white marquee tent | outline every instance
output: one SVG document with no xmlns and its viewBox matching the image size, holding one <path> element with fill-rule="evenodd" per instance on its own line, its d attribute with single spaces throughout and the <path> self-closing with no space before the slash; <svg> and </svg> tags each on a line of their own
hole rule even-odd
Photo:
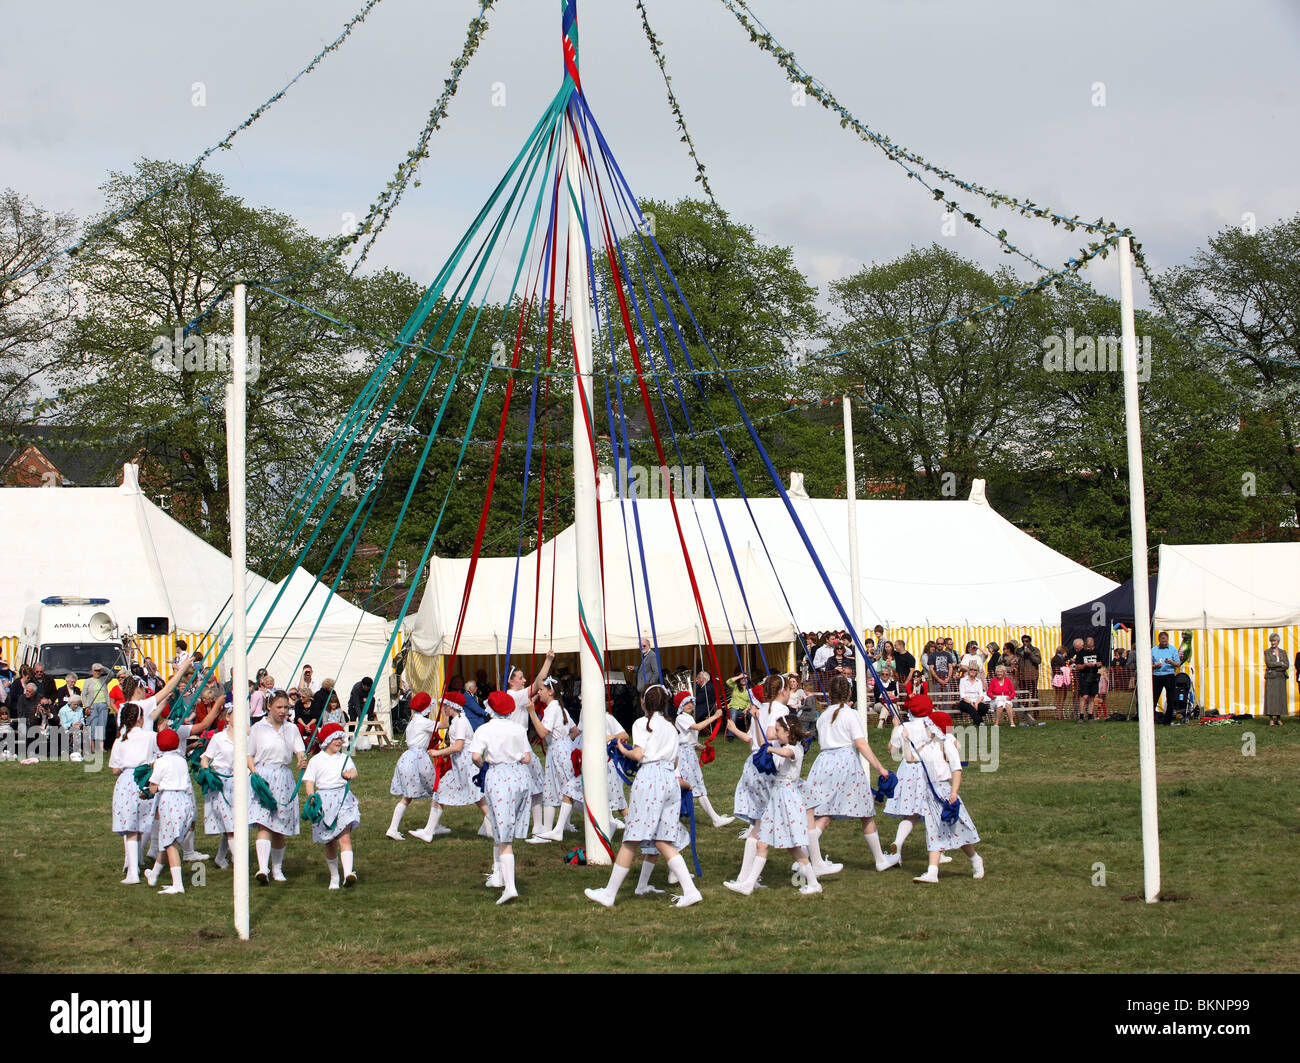
<svg viewBox="0 0 1300 1063">
<path fill-rule="evenodd" d="M 1185 629 L 1282 627 L 1300 624 L 1300 542 L 1287 543 L 1227 544 L 1180 546 L 1160 545 L 1158 554 L 1159 576 L 1154 619 L 1157 626 Z"/>
<path fill-rule="evenodd" d="M 979 480 L 969 500 L 937 501 L 858 500 L 863 626 L 975 625 L 1037 627 L 1057 625 L 1061 609 L 1117 586 L 1032 538 L 992 511 Z M 794 632 L 844 626 L 781 500 L 765 498 L 746 501 L 721 498 L 717 504 L 734 552 L 759 638 L 744 641 L 788 641 Z M 647 558 L 659 646 L 694 645 L 698 639 L 695 611 L 670 504 L 665 498 L 636 502 Z M 716 644 L 725 644 L 727 627 L 713 582 L 715 572 L 733 625 L 749 627 L 712 500 L 679 499 L 677 506 Z M 606 480 L 600 498 L 611 650 L 637 645 L 624 534 L 632 548 L 642 631 L 649 629 L 637 552 L 632 501 L 616 499 Z M 572 526 L 522 560 L 514 644 L 531 646 L 533 585 L 540 555 L 543 578 L 543 633 L 549 629 L 550 570 L 558 569 L 555 630 L 567 639 L 556 650 L 577 648 L 573 569 L 576 546 Z M 481 559 L 461 641 L 461 653 L 504 652 L 515 559 Z M 468 561 L 442 558 L 431 565 L 431 576 L 410 634 L 410 646 L 428 657 L 450 650 Z M 809 498 L 803 493 L 792 502 L 846 609 L 850 609 L 846 500 Z"/>
</svg>

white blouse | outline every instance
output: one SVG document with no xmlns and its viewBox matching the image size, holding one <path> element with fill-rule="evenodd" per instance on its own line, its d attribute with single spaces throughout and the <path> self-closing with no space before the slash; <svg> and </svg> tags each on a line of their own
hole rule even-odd
<svg viewBox="0 0 1300 1063">
<path fill-rule="evenodd" d="M 346 770 L 355 770 L 355 764 L 345 750 L 341 750 L 337 753 L 318 752 L 310 760 L 303 775 L 304 782 L 311 781 L 318 790 L 342 789 L 348 782 L 341 774 Z"/>
<path fill-rule="evenodd" d="M 177 751 L 170 751 L 160 755 L 154 764 L 149 783 L 157 785 L 159 791 L 183 791 L 191 789 L 188 766 L 184 757 Z"/>
<path fill-rule="evenodd" d="M 665 762 L 670 766 L 675 765 L 678 747 L 676 730 L 662 715 L 656 714 L 651 718 L 641 718 L 634 723 L 632 733 L 632 746 L 641 748 L 643 752 L 641 763 Z"/>
<path fill-rule="evenodd" d="M 845 704 L 840 706 L 830 706 L 819 716 L 816 726 L 819 745 L 824 750 L 853 746 L 857 739 L 866 737 L 859 715 L 852 705 Z"/>
<path fill-rule="evenodd" d="M 264 717 L 250 729 L 248 741 L 248 753 L 256 767 L 279 764 L 287 766 L 293 762 L 295 755 L 305 753 L 302 736 L 296 727 L 286 722 L 277 730 L 268 717 Z"/>
<path fill-rule="evenodd" d="M 212 770 L 221 774 L 229 774 L 233 773 L 234 757 L 234 745 L 229 727 L 216 733 L 210 740 L 203 754 L 209 761 L 209 766 Z"/>
<path fill-rule="evenodd" d="M 407 725 L 405 738 L 408 749 L 427 750 L 430 745 L 430 740 L 436 730 L 436 723 L 426 714 L 413 714 Z"/>
<path fill-rule="evenodd" d="M 675 721 L 676 727 L 679 733 L 679 746 L 694 747 L 698 745 L 699 732 L 694 729 L 695 721 L 692 716 L 684 713 L 679 713 Z"/>
<path fill-rule="evenodd" d="M 802 743 L 796 743 L 792 746 L 783 748 L 791 749 L 794 757 L 773 756 L 776 766 L 776 778 L 778 782 L 787 782 L 800 779 L 804 752 Z"/>
<path fill-rule="evenodd" d="M 132 729 L 127 735 L 116 740 L 111 750 L 109 763 L 110 769 L 130 770 L 142 764 L 149 763 L 157 759 L 156 736 L 152 730 L 142 725 Z"/>
<path fill-rule="evenodd" d="M 471 754 L 478 754 L 487 764 L 516 763 L 522 761 L 524 755 L 531 753 L 525 731 L 508 719 L 499 717 L 488 721 L 474 731 L 469 747 Z"/>
<path fill-rule="evenodd" d="M 776 720 L 786 717 L 789 713 L 788 706 L 779 702 L 761 703 L 751 712 L 750 734 L 755 740 L 755 750 L 762 745 L 764 735 L 773 725 Z"/>
</svg>

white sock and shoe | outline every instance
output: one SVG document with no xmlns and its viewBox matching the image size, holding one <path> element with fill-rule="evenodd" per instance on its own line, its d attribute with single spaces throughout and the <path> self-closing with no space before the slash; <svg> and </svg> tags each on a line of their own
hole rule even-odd
<svg viewBox="0 0 1300 1063">
<path fill-rule="evenodd" d="M 408 806 L 406 803 L 399 801 L 394 810 L 389 828 L 385 833 L 386 837 L 396 841 L 403 841 L 405 840 L 399 829 L 403 817 Z"/>
<path fill-rule="evenodd" d="M 139 844 L 138 840 L 125 840 L 126 877 L 122 880 L 122 884 L 138 884 L 140 880 L 138 861 L 138 854 Z"/>
<path fill-rule="evenodd" d="M 618 890 L 628 873 L 629 869 L 616 863 L 612 867 L 609 880 L 603 889 L 585 889 L 584 893 L 587 898 L 607 908 L 614 907 Z"/>
<path fill-rule="evenodd" d="M 438 827 L 442 812 L 442 807 L 434 802 L 430 810 L 430 815 L 425 827 L 410 831 L 410 835 L 427 843 L 431 843 L 435 834 L 438 833 Z"/>
<path fill-rule="evenodd" d="M 329 873 L 329 890 L 338 890 L 340 887 L 339 868 L 338 859 L 326 857 L 326 862 Z"/>
<path fill-rule="evenodd" d="M 650 879 L 658 863 L 647 861 L 642 862 L 639 878 L 634 893 L 639 896 L 651 894 L 662 894 L 664 891 L 650 884 Z"/>
<path fill-rule="evenodd" d="M 350 850 L 340 852 L 343 876 L 343 887 L 349 888 L 357 883 L 357 877 L 354 870 L 354 853 Z"/>
<path fill-rule="evenodd" d="M 283 861 L 286 849 L 282 847 L 279 849 L 272 848 L 271 853 L 271 877 L 273 881 L 281 882 L 288 881 L 282 870 Z"/>
<path fill-rule="evenodd" d="M 938 868 L 937 864 L 932 864 L 927 867 L 927 869 L 923 875 L 914 877 L 913 881 L 919 883 L 933 884 L 938 882 Z"/>
<path fill-rule="evenodd" d="M 972 854 L 971 859 L 973 878 L 978 880 L 984 878 L 985 872 L 984 862 L 978 853 Z"/>
<path fill-rule="evenodd" d="M 695 885 L 685 864 L 683 857 L 679 853 L 667 862 L 673 871 L 679 884 L 683 886 L 683 894 L 674 901 L 674 907 L 681 908 L 692 906 L 702 900 L 702 895 Z"/>
<path fill-rule="evenodd" d="M 513 853 L 500 855 L 500 875 L 504 889 L 496 904 L 501 905 L 507 903 L 518 896 L 515 882 L 514 867 L 515 859 Z"/>
<path fill-rule="evenodd" d="M 822 885 L 818 882 L 817 873 L 810 863 L 807 865 L 800 865 L 801 872 L 805 880 L 804 884 L 799 887 L 799 893 L 803 895 L 820 894 L 823 890 Z"/>
<path fill-rule="evenodd" d="M 885 854 L 882 849 L 879 832 L 864 833 L 864 839 L 872 853 L 876 871 L 883 871 L 899 865 L 901 861 L 901 856 L 894 854 Z"/>
<path fill-rule="evenodd" d="M 171 884 L 159 890 L 159 894 L 169 894 L 167 895 L 182 894 L 185 892 L 181 878 L 182 870 L 179 865 L 170 869 L 171 873 Z"/>
</svg>

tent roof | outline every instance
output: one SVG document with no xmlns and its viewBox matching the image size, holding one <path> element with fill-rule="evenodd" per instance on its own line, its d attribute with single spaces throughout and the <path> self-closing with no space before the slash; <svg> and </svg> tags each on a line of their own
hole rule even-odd
<svg viewBox="0 0 1300 1063">
<path fill-rule="evenodd" d="M 108 598 L 123 628 L 134 630 L 140 616 L 167 616 L 174 630 L 204 630 L 230 596 L 232 572 L 230 559 L 169 516 L 140 491 L 137 466 L 127 464 L 122 486 L 105 488 L 7 488 L 0 491 L 0 554 L 5 560 L 10 592 L 0 602 L 0 632 L 19 633 L 24 608 L 46 596 L 58 594 Z M 259 576 L 250 575 L 250 598 L 264 582 Z"/>
<path fill-rule="evenodd" d="M 1181 546 L 1160 545 L 1158 559 L 1160 577 L 1154 619 L 1157 626 L 1177 628 L 1254 628 L 1300 624 L 1300 542 L 1266 544 L 1224 544 Z"/>
<path fill-rule="evenodd" d="M 1135 624 L 1134 586 L 1133 579 L 1129 578 L 1111 590 L 1086 602 L 1062 611 L 1061 616 L 1062 635 L 1066 633 L 1067 628 L 1082 628 L 1092 626 L 1100 608 L 1099 620 L 1107 626 L 1117 623 Z M 1149 579 L 1149 607 L 1154 615 L 1158 578 L 1152 575 Z"/>
</svg>

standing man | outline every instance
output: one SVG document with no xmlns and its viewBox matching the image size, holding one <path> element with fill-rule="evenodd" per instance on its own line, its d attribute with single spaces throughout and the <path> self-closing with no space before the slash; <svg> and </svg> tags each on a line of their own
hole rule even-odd
<svg viewBox="0 0 1300 1063">
<path fill-rule="evenodd" d="M 464 683 L 462 692 L 465 698 L 464 713 L 466 719 L 475 730 L 488 720 L 485 710 L 478 699 L 478 686 L 476 681 L 471 679 Z"/>
<path fill-rule="evenodd" d="M 1077 684 L 1078 699 L 1077 722 L 1095 719 L 1094 710 L 1094 702 L 1099 690 L 1100 680 L 1099 667 L 1100 663 L 1093 637 L 1086 640 L 1077 637 L 1073 642 L 1074 650 L 1072 665 Z"/>
<path fill-rule="evenodd" d="M 820 672 L 828 669 L 830 660 L 835 654 L 837 641 L 833 636 L 826 638 L 825 642 L 813 654 L 813 669 Z"/>
<path fill-rule="evenodd" d="M 1159 704 L 1161 692 L 1165 692 L 1165 710 L 1159 721 L 1164 725 L 1173 724 L 1174 707 L 1173 703 L 1175 678 L 1178 667 L 1182 665 L 1182 655 L 1178 648 L 1170 646 L 1168 632 L 1163 631 L 1158 634 L 1158 645 L 1152 649 L 1153 680 L 1152 709 L 1154 714 Z"/>
<path fill-rule="evenodd" d="M 1039 672 L 1042 659 L 1041 651 L 1032 644 L 1032 637 L 1025 633 L 1022 637 L 1022 649 L 1019 659 L 1019 665 L 1016 683 L 1019 695 L 1028 698 L 1036 705 L 1038 701 L 1037 695 Z"/>
<path fill-rule="evenodd" d="M 912 675 L 916 670 L 916 660 L 915 656 L 906 651 L 905 640 L 901 637 L 895 640 L 895 673 L 900 689 L 905 688 L 910 689 Z"/>
<path fill-rule="evenodd" d="M 350 693 L 348 705 L 349 718 L 354 722 L 359 720 L 373 684 L 373 678 L 368 676 L 358 681 L 353 687 Z"/>
<path fill-rule="evenodd" d="M 662 683 L 662 671 L 657 654 L 652 647 L 649 637 L 642 637 L 641 644 L 642 658 L 636 673 L 637 687 L 638 693 L 643 695 L 649 687 Z"/>
<path fill-rule="evenodd" d="M 718 705 L 718 698 L 716 684 L 717 680 L 706 671 L 702 670 L 695 675 L 694 686 L 694 695 L 696 706 L 696 720 L 702 720 L 711 715 Z"/>
</svg>

